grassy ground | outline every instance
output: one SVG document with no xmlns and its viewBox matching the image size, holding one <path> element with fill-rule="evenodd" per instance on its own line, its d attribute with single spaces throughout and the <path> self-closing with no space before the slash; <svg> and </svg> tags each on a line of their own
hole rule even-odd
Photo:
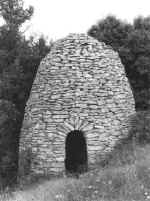
<svg viewBox="0 0 150 201">
<path fill-rule="evenodd" d="M 0 193 L 0 201 L 150 201 L 150 134 L 150 117 L 149 113 L 139 112 L 133 120 L 133 128 L 130 135 L 131 137 L 116 147 L 112 153 L 106 160 L 100 162 L 95 166 L 94 170 L 91 170 L 87 173 L 80 175 L 79 179 L 73 178 L 65 178 L 42 179 L 36 182 L 32 183 L 29 182 L 30 185 L 20 185 L 15 191 L 11 192 L 6 189 L 6 192 Z"/>
<path fill-rule="evenodd" d="M 150 200 L 150 144 L 140 145 L 133 143 L 130 141 L 121 146 L 116 148 L 108 160 L 109 162 L 105 162 L 105 167 L 100 167 L 98 163 L 94 170 L 91 171 L 82 175 L 81 175 L 79 179 L 73 178 L 61 178 L 50 180 L 40 181 L 35 185 L 30 185 L 30 187 L 23 190 L 18 189 L 12 193 L 5 193 L 1 194 L 0 201 L 146 201 Z"/>
</svg>

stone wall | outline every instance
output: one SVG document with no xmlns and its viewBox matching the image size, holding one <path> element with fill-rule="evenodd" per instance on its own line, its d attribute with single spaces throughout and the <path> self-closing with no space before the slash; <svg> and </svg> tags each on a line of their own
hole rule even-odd
<svg viewBox="0 0 150 201">
<path fill-rule="evenodd" d="M 114 146 L 120 139 L 127 136 L 130 125 L 130 116 L 135 112 L 133 95 L 129 84 L 125 74 L 124 68 L 119 58 L 118 53 L 114 52 L 112 48 L 84 34 L 70 34 L 66 38 L 56 41 L 51 51 L 41 63 L 37 73 L 27 105 L 20 140 L 20 162 L 22 159 L 22 153 L 30 149 L 33 155 L 30 170 L 35 174 L 47 174 L 56 173 L 64 171 L 65 147 L 65 140 L 68 133 L 73 130 L 80 130 L 84 132 L 87 143 L 88 159 L 89 166 L 95 163 L 99 158 L 107 153 L 111 152 Z"/>
</svg>

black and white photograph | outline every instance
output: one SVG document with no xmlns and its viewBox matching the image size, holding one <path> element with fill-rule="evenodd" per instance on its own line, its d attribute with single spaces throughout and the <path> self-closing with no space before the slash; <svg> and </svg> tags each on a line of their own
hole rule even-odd
<svg viewBox="0 0 150 201">
<path fill-rule="evenodd" d="M 150 0 L 128 0 L 124 1 L 114 0 L 0 0 L 0 201 L 150 201 Z"/>
</svg>

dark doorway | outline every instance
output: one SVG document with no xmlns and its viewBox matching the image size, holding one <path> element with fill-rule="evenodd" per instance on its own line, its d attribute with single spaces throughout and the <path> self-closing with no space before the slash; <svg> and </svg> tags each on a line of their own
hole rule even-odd
<svg viewBox="0 0 150 201">
<path fill-rule="evenodd" d="M 77 174 L 82 173 L 86 171 L 87 171 L 88 164 L 87 153 L 86 138 L 85 140 L 84 134 L 83 132 L 78 130 L 74 130 L 69 133 L 68 134 L 66 138 L 65 150 L 66 154 L 65 163 L 66 173 L 73 174 Z"/>
</svg>

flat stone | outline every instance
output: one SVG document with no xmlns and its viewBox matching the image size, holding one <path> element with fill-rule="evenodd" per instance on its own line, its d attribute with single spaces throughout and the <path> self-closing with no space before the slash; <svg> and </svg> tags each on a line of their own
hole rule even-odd
<svg viewBox="0 0 150 201">
<path fill-rule="evenodd" d="M 34 158 L 31 158 L 31 172 L 45 174 L 57 173 L 64 172 L 65 166 L 64 161 L 66 157 L 66 143 L 68 134 L 72 131 L 76 130 L 80 131 L 79 134 L 83 133 L 88 155 L 88 165 L 90 166 L 102 157 L 105 159 L 106 154 L 110 153 L 113 149 L 117 142 L 126 137 L 131 126 L 130 118 L 135 112 L 134 100 L 130 86 L 127 79 L 123 65 L 121 63 L 117 53 L 112 50 L 112 48 L 84 34 L 72 34 L 67 37 L 59 40 L 55 42 L 50 52 L 43 60 L 40 65 L 32 87 L 31 94 L 26 106 L 24 119 L 20 137 L 20 148 L 19 153 L 23 150 L 28 150 L 29 146 L 34 154 Z M 75 147 L 75 151 L 81 148 L 78 143 Z M 20 154 L 20 161 L 22 155 Z"/>
</svg>

